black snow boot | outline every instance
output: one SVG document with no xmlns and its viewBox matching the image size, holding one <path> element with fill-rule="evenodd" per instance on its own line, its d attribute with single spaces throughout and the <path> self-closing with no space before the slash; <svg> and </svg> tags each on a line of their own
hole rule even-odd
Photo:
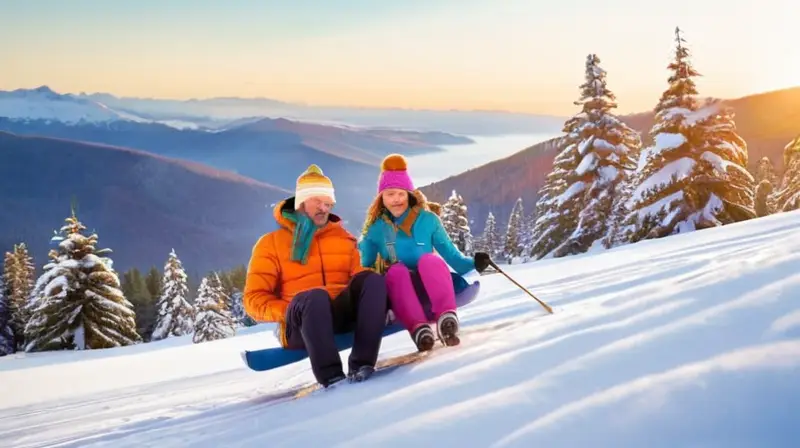
<svg viewBox="0 0 800 448">
<path fill-rule="evenodd" d="M 346 379 L 345 375 L 343 373 L 339 373 L 330 378 L 329 378 L 319 382 L 325 388 L 327 388 L 341 381 Z"/>
<path fill-rule="evenodd" d="M 367 380 L 374 373 L 375 369 L 374 367 L 368 365 L 362 366 L 355 371 L 348 372 L 349 381 L 352 383 L 357 382 L 361 382 Z"/>
<path fill-rule="evenodd" d="M 456 313 L 452 312 L 448 312 L 441 315 L 437 323 L 437 331 L 439 338 L 445 346 L 454 346 L 460 344 L 460 338 L 458 337 L 459 327 L 459 322 Z"/>
<path fill-rule="evenodd" d="M 417 328 L 412 335 L 412 338 L 417 348 L 420 352 L 432 350 L 435 343 L 435 337 L 430 325 L 424 324 Z"/>
</svg>

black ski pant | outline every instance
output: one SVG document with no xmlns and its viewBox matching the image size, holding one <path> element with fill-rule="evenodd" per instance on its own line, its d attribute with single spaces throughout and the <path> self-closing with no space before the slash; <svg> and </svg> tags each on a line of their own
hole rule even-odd
<svg viewBox="0 0 800 448">
<path fill-rule="evenodd" d="M 289 349 L 304 349 L 308 351 L 313 374 L 319 383 L 326 384 L 328 380 L 343 374 L 342 362 L 334 338 L 335 334 L 354 332 L 354 342 L 348 364 L 349 370 L 353 372 L 365 365 L 373 366 L 376 364 L 384 330 L 388 303 L 387 289 L 384 277 L 372 271 L 362 271 L 353 277 L 346 288 L 333 300 L 325 289 L 313 289 L 297 294 L 290 303 L 287 309 L 285 334 Z"/>
</svg>

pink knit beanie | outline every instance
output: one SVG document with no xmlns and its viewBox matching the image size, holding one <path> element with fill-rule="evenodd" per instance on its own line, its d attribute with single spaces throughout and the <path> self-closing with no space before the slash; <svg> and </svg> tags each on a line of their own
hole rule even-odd
<svg viewBox="0 0 800 448">
<path fill-rule="evenodd" d="M 406 160 L 401 154 L 392 154 L 385 157 L 381 165 L 381 172 L 378 184 L 378 194 L 382 193 L 386 189 L 394 188 L 406 190 L 410 192 L 415 190 L 413 183 L 407 171 L 407 165 Z"/>
</svg>

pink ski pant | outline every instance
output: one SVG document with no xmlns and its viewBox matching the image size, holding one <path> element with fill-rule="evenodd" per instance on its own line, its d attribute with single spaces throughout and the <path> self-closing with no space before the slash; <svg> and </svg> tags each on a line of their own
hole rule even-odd
<svg viewBox="0 0 800 448">
<path fill-rule="evenodd" d="M 455 292 L 451 275 L 448 267 L 444 260 L 437 254 L 429 253 L 421 257 L 417 266 L 417 271 L 413 273 L 402 263 L 395 263 L 388 270 L 386 274 L 387 291 L 393 312 L 396 318 L 408 331 L 412 332 L 420 325 L 436 321 L 443 313 L 456 310 Z M 431 314 L 426 313 L 422 302 L 429 302 Z"/>
</svg>

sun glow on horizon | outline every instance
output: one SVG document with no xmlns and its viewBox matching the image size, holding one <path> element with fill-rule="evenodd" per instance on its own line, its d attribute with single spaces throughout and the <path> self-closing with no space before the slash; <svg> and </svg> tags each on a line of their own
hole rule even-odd
<svg viewBox="0 0 800 448">
<path fill-rule="evenodd" d="M 618 0 L 601 4 L 584 0 L 544 7 L 520 0 L 497 3 L 480 0 L 444 1 L 433 6 L 411 0 L 405 12 L 378 1 L 373 4 L 348 0 L 364 17 L 348 17 L 341 11 L 329 21 L 311 21 L 305 11 L 268 2 L 257 5 L 230 0 L 237 4 L 202 12 L 198 2 L 189 12 L 142 3 L 152 14 L 133 9 L 132 3 L 97 3 L 90 7 L 66 7 L 54 2 L 49 10 L 20 5 L 0 7 L 36 14 L 37 22 L 9 19 L 15 15 L 0 13 L 0 36 L 16 44 L 0 48 L 0 59 L 15 61 L 0 73 L 0 90 L 47 85 L 60 92 L 103 92 L 124 96 L 184 99 L 233 96 L 267 98 L 310 105 L 513 111 L 565 115 L 574 114 L 586 53 L 597 53 L 608 73 L 609 88 L 618 96 L 619 114 L 651 110 L 667 85 L 668 65 L 674 50 L 673 31 L 676 24 L 683 28 L 695 67 L 703 76 L 696 80 L 701 96 L 733 98 L 800 85 L 800 47 L 784 36 L 793 28 L 792 18 L 800 16 L 800 5 L 779 0 L 763 0 L 757 7 L 745 0 L 730 0 L 724 9 L 711 0 L 692 3 L 690 11 L 664 11 L 630 0 Z M 139 19 L 147 19 L 148 27 L 142 28 Z"/>
</svg>

